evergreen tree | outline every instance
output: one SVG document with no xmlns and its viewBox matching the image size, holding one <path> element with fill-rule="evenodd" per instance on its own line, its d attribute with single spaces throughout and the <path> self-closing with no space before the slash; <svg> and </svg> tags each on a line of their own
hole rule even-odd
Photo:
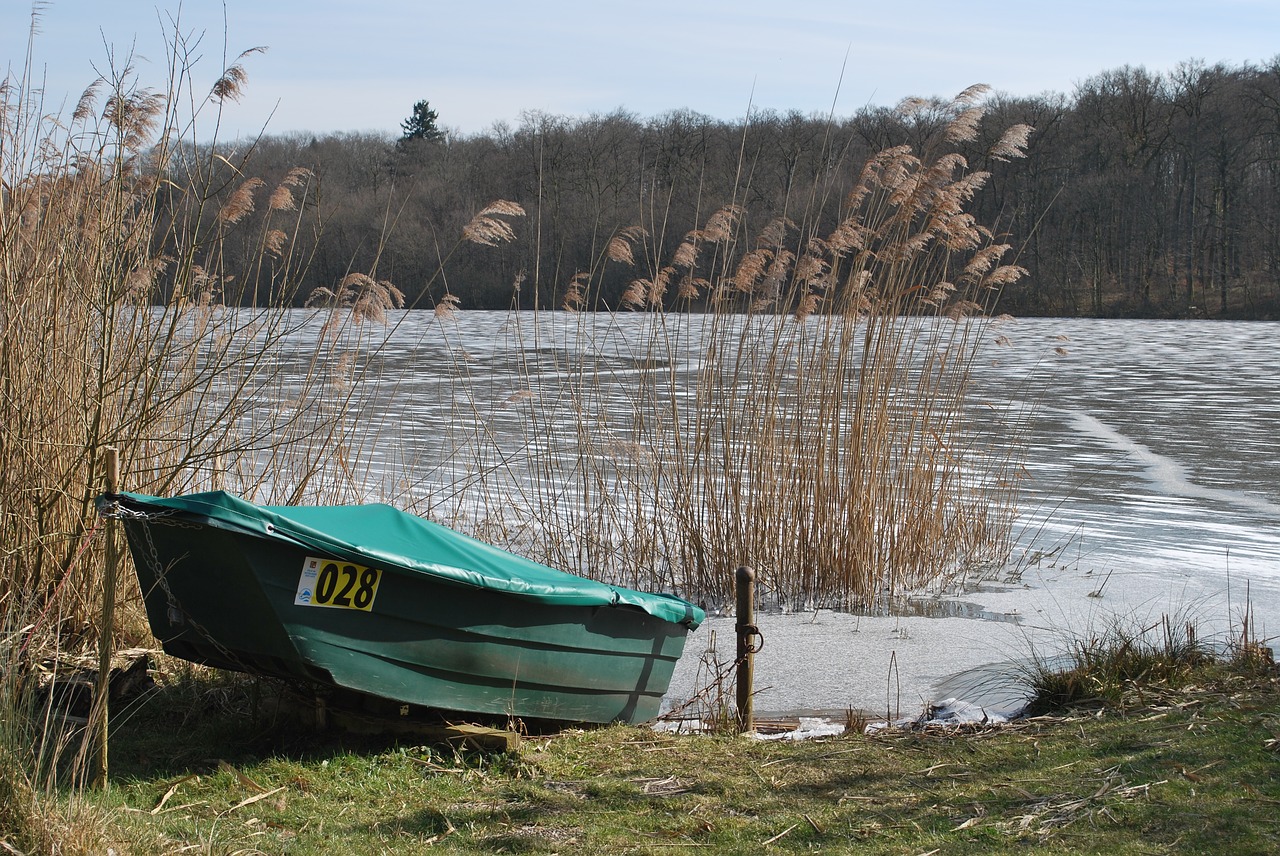
<svg viewBox="0 0 1280 856">
<path fill-rule="evenodd" d="M 401 142 L 407 142 L 415 140 L 421 140 L 429 142 L 437 142 L 442 140 L 444 135 L 437 125 L 438 113 L 430 108 L 428 101 L 420 100 L 414 104 L 412 114 L 401 123 L 403 131 Z"/>
</svg>

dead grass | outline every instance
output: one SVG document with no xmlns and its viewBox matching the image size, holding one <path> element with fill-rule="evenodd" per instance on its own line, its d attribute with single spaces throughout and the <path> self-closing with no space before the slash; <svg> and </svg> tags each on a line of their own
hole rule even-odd
<svg viewBox="0 0 1280 856">
<path fill-rule="evenodd" d="M 141 84 L 127 56 L 116 55 L 106 74 L 87 89 L 69 118 L 48 112 L 33 76 L 35 57 L 0 85 L 0 543 L 0 786 L 5 813 L 0 842 L 44 852 L 78 823 L 90 842 L 95 823 L 60 796 L 83 785 L 89 744 L 57 727 L 52 707 L 33 708 L 23 690 L 40 660 L 91 651 L 105 635 L 125 644 L 150 643 L 135 576 L 122 573 L 114 625 L 103 618 L 108 529 L 98 519 L 93 499 L 105 489 L 105 449 L 118 449 L 125 489 L 163 495 L 223 487 L 266 502 L 355 501 L 365 496 L 358 459 L 368 426 L 351 419 L 355 385 L 345 384 L 353 363 L 366 361 L 359 324 L 382 321 L 403 302 L 399 290 L 375 273 L 353 273 L 335 285 L 327 324 L 316 323 L 315 313 L 289 312 L 308 260 L 295 254 L 299 209 L 307 204 L 315 176 L 302 167 L 270 179 L 245 175 L 246 155 L 229 157 L 216 135 L 216 105 L 237 96 L 246 74 L 238 63 L 219 73 L 211 103 L 198 96 L 192 47 L 176 22 L 167 47 L 170 87 L 158 92 Z M 230 269 L 224 249 L 232 242 L 257 248 L 240 267 Z M 300 353 L 281 354 L 274 344 L 290 337 L 306 343 Z M 489 215 L 515 214 L 501 205 Z"/>
<path fill-rule="evenodd" d="M 728 602 L 734 567 L 755 566 L 766 596 L 791 605 L 854 606 L 885 592 L 900 594 L 1006 556 L 1021 464 L 1017 417 L 974 409 L 968 397 L 970 368 L 1003 319 L 988 317 L 1001 289 L 1025 272 L 1006 260 L 1010 250 L 964 210 L 986 178 L 952 148 L 968 137 L 981 112 L 968 92 L 947 109 L 952 120 L 917 149 L 894 147 L 833 178 L 792 214 L 753 227 L 742 204 L 729 202 L 680 239 L 666 261 L 661 215 L 618 231 L 605 243 L 597 269 L 576 273 L 565 287 L 564 309 L 576 312 L 571 321 L 514 315 L 511 338 L 527 367 L 516 404 L 530 424 L 524 448 L 499 448 L 487 431 L 475 434 L 476 490 L 516 543 L 545 561 L 644 588 L 673 589 L 695 599 Z M 637 268 L 617 307 L 602 297 L 603 273 L 620 265 Z M 1016 156 L 1026 128 L 1001 138 L 999 157 Z M 549 378 L 544 355 L 550 350 L 566 356 Z"/>
</svg>

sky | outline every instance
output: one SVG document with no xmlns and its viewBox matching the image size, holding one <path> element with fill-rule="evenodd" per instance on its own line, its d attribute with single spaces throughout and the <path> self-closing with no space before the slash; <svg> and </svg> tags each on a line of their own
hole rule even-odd
<svg viewBox="0 0 1280 856">
<path fill-rule="evenodd" d="M 266 133 L 368 131 L 397 134 L 416 101 L 429 100 L 441 126 L 465 134 L 486 132 L 500 122 L 515 126 L 528 110 L 576 118 L 623 109 L 644 119 L 682 108 L 726 120 L 741 119 L 751 108 L 847 115 L 867 105 L 891 106 L 906 96 L 951 96 L 978 82 L 1010 95 L 1070 94 L 1077 84 L 1100 72 L 1131 64 L 1161 74 L 1190 59 L 1232 65 L 1266 62 L 1280 55 L 1279 0 L 1072 0 L 1010 2 L 922 0 L 901 4 L 858 0 L 658 0 L 626 4 L 605 0 L 359 0 L 49 0 L 38 4 L 37 36 L 30 42 L 31 0 L 0 0 L 0 73 L 21 74 L 29 45 L 48 111 L 70 110 L 91 80 L 129 56 L 143 84 L 163 88 L 175 18 L 195 63 L 194 77 L 202 94 L 243 49 L 266 47 L 242 61 L 249 80 L 242 100 L 224 110 L 218 135 L 225 139 Z"/>
</svg>

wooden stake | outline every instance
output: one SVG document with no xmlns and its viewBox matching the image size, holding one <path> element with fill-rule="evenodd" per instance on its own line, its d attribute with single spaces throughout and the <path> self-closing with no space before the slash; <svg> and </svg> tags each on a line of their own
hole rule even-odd
<svg viewBox="0 0 1280 856">
<path fill-rule="evenodd" d="M 760 634 L 754 623 L 754 590 L 755 572 L 749 567 L 739 567 L 735 573 L 736 593 L 737 671 L 736 684 L 737 722 L 739 734 L 754 731 L 753 688 L 753 658 L 756 648 L 752 638 Z"/>
<path fill-rule="evenodd" d="M 114 616 L 116 593 L 117 571 L 119 560 L 114 522 L 108 521 L 105 526 L 105 558 L 102 612 L 99 629 L 99 669 L 91 731 L 95 736 L 96 753 L 92 780 L 95 786 L 105 788 L 108 781 L 108 724 L 111 665 L 113 650 Z M 113 447 L 105 447 L 105 491 L 111 495 L 119 492 L 120 471 L 118 450 Z"/>
</svg>

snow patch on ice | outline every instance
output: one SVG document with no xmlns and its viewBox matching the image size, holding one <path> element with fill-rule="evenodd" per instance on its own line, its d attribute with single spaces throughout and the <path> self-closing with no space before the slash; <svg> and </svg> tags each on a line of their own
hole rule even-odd
<svg viewBox="0 0 1280 856">
<path fill-rule="evenodd" d="M 871 734 L 890 728 L 903 729 L 916 729 L 933 726 L 942 727 L 952 727 L 970 725 L 984 726 L 1006 724 L 1021 711 L 990 709 L 981 705 L 955 698 L 948 698 L 931 704 L 925 712 L 915 718 L 905 718 L 892 721 L 880 721 L 868 723 L 866 727 L 866 733 Z"/>
</svg>

